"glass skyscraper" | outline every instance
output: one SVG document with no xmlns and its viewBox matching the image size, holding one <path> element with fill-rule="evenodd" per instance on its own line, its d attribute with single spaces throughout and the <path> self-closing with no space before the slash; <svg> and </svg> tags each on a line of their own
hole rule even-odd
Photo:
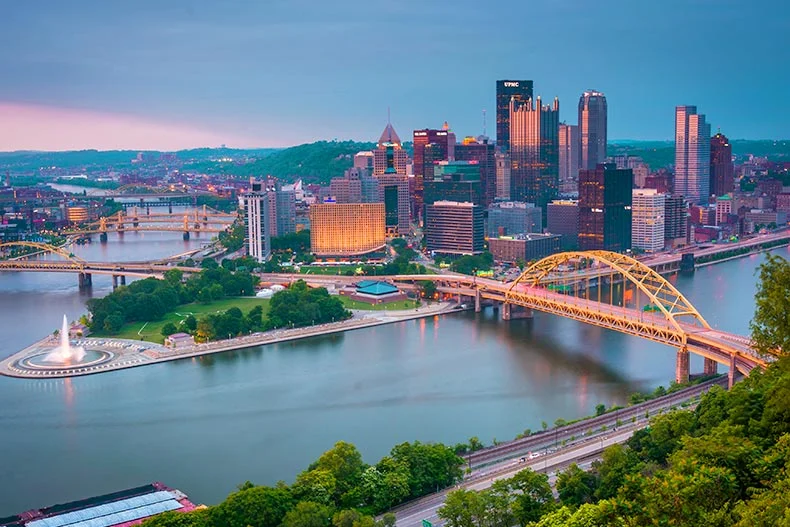
<svg viewBox="0 0 790 527">
<path fill-rule="evenodd" d="M 496 132 L 497 130 L 496 143 L 497 147 L 503 150 L 509 149 L 510 145 L 510 103 L 512 98 L 518 103 L 523 103 L 533 98 L 533 81 L 529 80 L 498 80 L 496 83 Z"/>
<path fill-rule="evenodd" d="M 697 106 L 677 106 L 675 116 L 675 193 L 684 196 L 691 204 L 707 204 L 710 194 L 710 169 L 711 155 L 710 124 L 706 122 L 705 114 L 697 114 Z"/>
<path fill-rule="evenodd" d="M 607 103 L 604 94 L 594 90 L 590 90 L 583 93 L 579 100 L 578 113 L 579 155 L 579 168 L 589 170 L 595 169 L 598 164 L 605 162 L 607 155 Z"/>
</svg>

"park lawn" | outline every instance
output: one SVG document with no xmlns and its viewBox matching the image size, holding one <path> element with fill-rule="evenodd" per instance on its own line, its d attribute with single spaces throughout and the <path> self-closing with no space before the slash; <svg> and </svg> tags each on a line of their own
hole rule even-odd
<svg viewBox="0 0 790 527">
<path fill-rule="evenodd" d="M 346 296 L 339 295 L 335 298 L 339 298 L 343 304 L 348 309 L 384 311 L 413 309 L 419 306 L 418 302 L 414 300 L 404 300 L 382 304 L 370 304 L 352 299 Z"/>
<path fill-rule="evenodd" d="M 190 313 L 199 319 L 201 315 L 225 311 L 233 307 L 238 307 L 245 315 L 254 307 L 260 305 L 263 309 L 264 317 L 268 309 L 270 299 L 251 297 L 230 297 L 207 304 L 195 303 L 178 306 L 175 311 L 166 314 L 161 320 L 148 322 L 137 322 L 125 324 L 117 334 L 111 334 L 105 331 L 97 331 L 91 334 L 92 337 L 107 337 L 149 341 L 162 344 L 164 340 L 161 330 L 166 323 L 171 322 L 178 326 Z"/>
</svg>

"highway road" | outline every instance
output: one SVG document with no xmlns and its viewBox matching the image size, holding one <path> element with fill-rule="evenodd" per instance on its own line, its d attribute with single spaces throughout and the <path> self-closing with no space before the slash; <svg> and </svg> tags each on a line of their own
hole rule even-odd
<svg viewBox="0 0 790 527">
<path fill-rule="evenodd" d="M 436 513 L 445 501 L 447 493 L 458 488 L 480 491 L 489 487 L 494 481 L 509 478 L 525 468 L 530 468 L 536 472 L 549 473 L 552 484 L 556 473 L 573 463 L 589 466 L 592 460 L 597 459 L 602 451 L 609 446 L 627 441 L 635 431 L 645 427 L 650 422 L 644 415 L 654 416 L 692 400 L 715 385 L 726 387 L 727 378 L 718 378 L 702 384 L 690 387 L 670 395 L 567 426 L 538 433 L 531 436 L 488 448 L 466 456 L 472 467 L 472 472 L 460 484 L 402 505 L 393 510 L 396 515 L 398 527 L 421 526 L 422 519 L 426 519 L 438 527 L 443 524 Z"/>
</svg>

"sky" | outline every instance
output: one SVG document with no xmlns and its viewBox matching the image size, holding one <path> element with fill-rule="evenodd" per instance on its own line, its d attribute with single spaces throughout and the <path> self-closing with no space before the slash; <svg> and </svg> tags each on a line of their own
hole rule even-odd
<svg viewBox="0 0 790 527">
<path fill-rule="evenodd" d="M 369 0 L 0 0 L 0 150 L 145 149 L 171 150 L 198 146 L 279 147 L 320 140 L 376 140 L 385 126 L 389 107 L 392 124 L 405 141 L 415 128 L 440 127 L 446 120 L 459 137 L 483 133 L 483 110 L 487 111 L 487 135 L 495 137 L 495 80 L 530 79 L 544 100 L 559 96 L 561 120 L 575 125 L 579 95 L 588 88 L 604 92 L 608 100 L 610 140 L 672 139 L 675 105 L 694 104 L 713 126 L 732 138 L 771 139 L 790 138 L 790 5 L 782 0 L 597 0 L 403 0 L 391 1 Z"/>
</svg>

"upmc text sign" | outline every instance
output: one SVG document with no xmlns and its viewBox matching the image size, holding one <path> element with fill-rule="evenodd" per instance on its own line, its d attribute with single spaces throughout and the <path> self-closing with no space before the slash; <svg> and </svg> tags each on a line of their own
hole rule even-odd
<svg viewBox="0 0 790 527">
<path fill-rule="evenodd" d="M 519 82 L 511 81 L 505 81 L 504 84 L 505 87 L 519 87 Z"/>
</svg>

